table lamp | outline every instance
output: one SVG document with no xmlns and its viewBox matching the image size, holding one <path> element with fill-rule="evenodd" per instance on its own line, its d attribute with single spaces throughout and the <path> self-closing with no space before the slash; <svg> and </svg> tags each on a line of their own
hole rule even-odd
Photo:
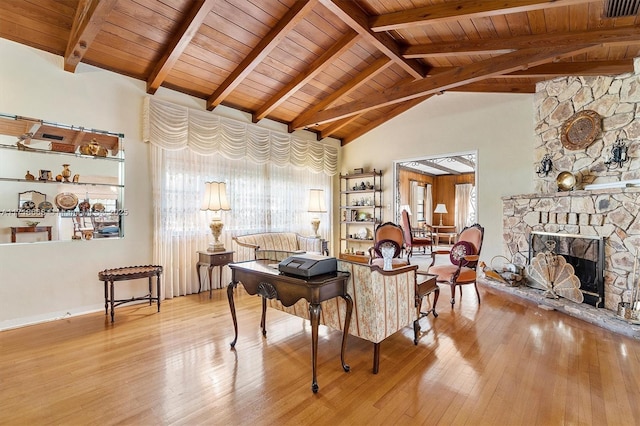
<svg viewBox="0 0 640 426">
<path fill-rule="evenodd" d="M 442 214 L 446 214 L 448 213 L 445 204 L 437 204 L 435 209 L 434 212 L 435 213 L 439 213 L 440 215 L 440 221 L 439 226 L 443 226 L 442 215 Z"/>
<path fill-rule="evenodd" d="M 324 196 L 324 190 L 320 189 L 310 189 L 309 197 L 308 212 L 315 213 L 326 213 L 326 210 Z M 320 223 L 319 215 L 315 215 L 312 219 L 311 223 L 314 233 L 313 237 L 320 238 L 318 231 Z"/>
<path fill-rule="evenodd" d="M 231 210 L 227 199 L 226 188 L 226 184 L 223 182 L 205 182 L 205 190 L 202 204 L 200 210 L 206 210 L 213 211 L 214 215 L 210 224 L 210 228 L 214 237 L 214 242 L 209 244 L 208 251 L 211 252 L 216 252 L 225 251 L 224 244 L 219 240 L 223 227 L 223 223 L 220 216 L 220 211 L 227 211 Z"/>
</svg>

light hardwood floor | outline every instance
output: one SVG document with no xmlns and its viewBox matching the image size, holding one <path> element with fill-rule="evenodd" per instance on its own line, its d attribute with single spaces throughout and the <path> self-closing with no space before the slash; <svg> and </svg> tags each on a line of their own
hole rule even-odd
<svg viewBox="0 0 640 426">
<path fill-rule="evenodd" d="M 213 300 L 205 293 L 164 301 L 160 314 L 147 305 L 117 307 L 115 325 L 101 312 L 0 333 L 0 425 L 81 425 L 100 424 L 161 425 L 382 424 L 553 425 L 571 424 L 628 425 L 640 424 L 640 342 L 617 335 L 563 314 L 538 309 L 535 305 L 481 289 L 482 305 L 477 305 L 472 287 L 466 287 L 462 301 L 452 310 L 448 303 L 449 289 L 442 289 L 438 318 L 423 318 L 423 337 L 414 347 L 412 328 L 405 329 L 382 342 L 380 374 L 372 375 L 372 343 L 350 337 L 346 356 L 352 372 L 344 373 L 340 365 L 340 333 L 321 326 L 318 369 L 319 394 L 311 393 L 310 326 L 305 321 L 278 311 L 268 310 L 268 336 L 264 339 L 259 330 L 260 300 L 237 289 L 240 338 L 234 351 L 228 346 L 234 335 L 225 289 L 214 291 Z"/>
</svg>

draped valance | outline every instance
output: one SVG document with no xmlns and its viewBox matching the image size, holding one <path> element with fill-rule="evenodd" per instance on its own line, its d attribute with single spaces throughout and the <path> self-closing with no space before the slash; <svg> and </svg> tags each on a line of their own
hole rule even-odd
<svg viewBox="0 0 640 426">
<path fill-rule="evenodd" d="M 277 166 L 291 166 L 308 168 L 317 173 L 322 172 L 331 176 L 337 174 L 338 148 L 315 140 L 304 139 L 295 135 L 271 130 L 249 123 L 217 115 L 213 112 L 196 110 L 146 96 L 144 104 L 143 140 L 167 150 L 176 150 L 189 149 L 201 155 L 209 155 L 218 154 L 230 159 L 240 159 L 247 158 L 259 164 L 269 162 Z"/>
</svg>

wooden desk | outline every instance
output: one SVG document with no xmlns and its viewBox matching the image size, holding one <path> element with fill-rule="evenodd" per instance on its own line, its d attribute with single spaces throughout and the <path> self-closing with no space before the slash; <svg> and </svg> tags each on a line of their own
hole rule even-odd
<svg viewBox="0 0 640 426">
<path fill-rule="evenodd" d="M 201 279 L 200 270 L 202 266 L 207 266 L 209 281 L 209 296 L 212 297 L 212 271 L 215 266 L 219 266 L 219 281 L 222 286 L 222 270 L 223 266 L 233 262 L 233 251 L 210 252 L 206 251 L 197 251 L 199 258 L 196 267 L 199 287 L 198 292 L 199 294 L 201 290 Z"/>
<path fill-rule="evenodd" d="M 26 226 L 22 227 L 10 227 L 11 231 L 11 242 L 14 243 L 16 242 L 16 234 L 21 233 L 33 233 L 46 232 L 48 237 L 48 241 L 52 241 L 52 226 Z"/>
<path fill-rule="evenodd" d="M 107 315 L 109 303 L 111 308 L 111 322 L 114 323 L 114 308 L 122 304 L 140 300 L 149 300 L 150 307 L 153 300 L 157 301 L 157 311 L 160 312 L 161 294 L 161 281 L 160 276 L 163 270 L 162 266 L 152 265 L 146 265 L 144 266 L 134 266 L 103 270 L 98 273 L 98 279 L 104 282 L 105 305 L 105 315 Z M 149 293 L 145 296 L 116 300 L 114 292 L 114 282 L 119 281 L 132 280 L 141 278 L 148 278 L 148 287 Z M 156 276 L 156 281 L 157 289 L 155 298 L 152 294 L 152 277 Z"/>
<path fill-rule="evenodd" d="M 353 302 L 347 291 L 348 278 L 350 274 L 346 272 L 338 272 L 305 279 L 282 274 L 275 268 L 268 266 L 272 262 L 267 259 L 229 264 L 232 272 L 232 280 L 227 289 L 228 298 L 234 326 L 235 336 L 230 346 L 234 348 L 238 338 L 237 319 L 235 309 L 233 292 L 238 283 L 242 283 L 246 291 L 251 295 L 259 294 L 262 298 L 262 313 L 261 324 L 263 336 L 266 336 L 266 299 L 277 299 L 285 306 L 291 306 L 301 299 L 306 299 L 309 303 L 309 311 L 312 330 L 312 391 L 316 394 L 319 388 L 316 374 L 317 364 L 318 328 L 322 308 L 320 303 L 338 296 L 342 297 L 347 303 L 341 351 L 341 361 L 344 371 L 348 372 L 350 368 L 345 362 L 346 343 L 353 306 Z"/>
</svg>

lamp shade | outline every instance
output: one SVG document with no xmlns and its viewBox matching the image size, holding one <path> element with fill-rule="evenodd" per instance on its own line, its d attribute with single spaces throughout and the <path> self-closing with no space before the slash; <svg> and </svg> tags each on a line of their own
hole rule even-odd
<svg viewBox="0 0 640 426">
<path fill-rule="evenodd" d="M 412 215 L 411 209 L 409 205 L 401 205 L 400 207 L 400 211 L 406 210 L 409 215 Z"/>
<path fill-rule="evenodd" d="M 310 189 L 309 197 L 308 212 L 322 213 L 326 212 L 326 209 L 324 197 L 324 190 L 320 189 Z"/>
<path fill-rule="evenodd" d="M 217 211 L 224 210 L 226 211 L 231 210 L 227 199 L 226 186 L 225 182 L 205 182 L 205 188 L 204 195 L 200 210 L 206 210 Z"/>
<path fill-rule="evenodd" d="M 434 212 L 434 213 L 447 214 L 447 209 L 445 204 L 437 204 L 435 209 Z"/>
</svg>

